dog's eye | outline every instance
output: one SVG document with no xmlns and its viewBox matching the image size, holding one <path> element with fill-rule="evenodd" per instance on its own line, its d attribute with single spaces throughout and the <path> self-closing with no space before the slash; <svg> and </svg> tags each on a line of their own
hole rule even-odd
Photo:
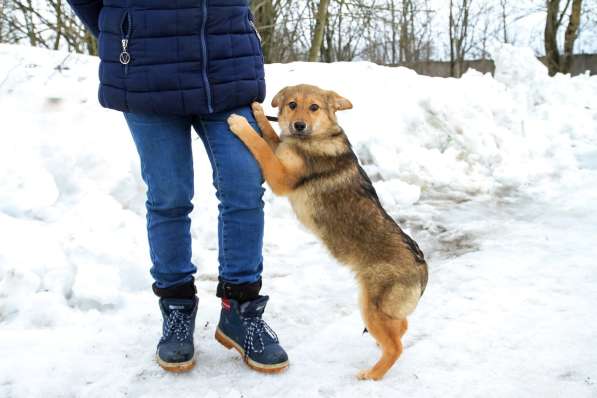
<svg viewBox="0 0 597 398">
<path fill-rule="evenodd" d="M 320 108 L 319 105 L 315 104 L 311 104 L 309 108 L 310 110 L 314 112 L 315 111 L 316 111 Z"/>
<path fill-rule="evenodd" d="M 295 109 L 297 105 L 296 102 L 289 102 L 288 105 L 289 108 L 293 110 Z"/>
</svg>

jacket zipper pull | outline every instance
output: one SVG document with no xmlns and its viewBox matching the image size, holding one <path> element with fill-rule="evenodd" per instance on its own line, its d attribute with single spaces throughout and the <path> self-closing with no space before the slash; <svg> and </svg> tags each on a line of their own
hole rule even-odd
<svg viewBox="0 0 597 398">
<path fill-rule="evenodd" d="M 120 54 L 119 59 L 121 64 L 126 65 L 130 62 L 131 58 L 130 55 L 127 50 L 128 44 L 128 39 L 122 39 L 121 41 L 122 47 L 122 51 Z"/>
<path fill-rule="evenodd" d="M 249 22 L 254 32 L 259 40 L 260 44 L 262 41 L 262 39 L 260 34 L 256 27 L 256 26 L 252 19 L 249 19 Z"/>
</svg>

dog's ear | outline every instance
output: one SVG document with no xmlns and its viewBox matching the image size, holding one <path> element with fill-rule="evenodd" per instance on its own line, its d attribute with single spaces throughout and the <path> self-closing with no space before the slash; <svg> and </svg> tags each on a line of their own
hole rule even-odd
<svg viewBox="0 0 597 398">
<path fill-rule="evenodd" d="M 272 100 L 271 105 L 273 107 L 279 107 L 282 100 L 288 87 L 285 87 L 279 91 L 274 97 Z"/>
<path fill-rule="evenodd" d="M 341 96 L 335 92 L 334 91 L 330 91 L 329 93 L 331 101 L 336 111 L 343 110 L 351 109 L 353 106 L 351 102 L 347 99 Z"/>
</svg>

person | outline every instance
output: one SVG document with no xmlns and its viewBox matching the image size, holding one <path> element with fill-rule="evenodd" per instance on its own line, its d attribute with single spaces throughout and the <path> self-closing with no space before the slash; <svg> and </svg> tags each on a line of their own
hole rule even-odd
<svg viewBox="0 0 597 398">
<path fill-rule="evenodd" d="M 229 131 L 226 118 L 233 113 L 245 116 L 259 133 L 258 127 L 250 108 L 252 101 L 262 102 L 265 97 L 264 62 L 259 38 L 246 0 L 68 0 L 75 13 L 98 40 L 99 58 L 99 101 L 102 106 L 123 112 L 140 158 L 141 174 L 147 188 L 147 231 L 151 260 L 152 290 L 159 298 L 159 307 L 163 315 L 162 336 L 158 344 L 156 359 L 160 366 L 169 371 L 189 371 L 195 364 L 193 337 L 194 325 L 199 300 L 194 282 L 195 266 L 191 261 L 190 213 L 193 208 L 193 166 L 191 144 L 191 127 L 195 130 L 203 142 L 213 170 L 213 182 L 219 202 L 218 233 L 219 282 L 216 290 L 223 303 L 215 338 L 228 348 L 237 348 L 250 368 L 266 372 L 280 371 L 288 366 L 288 358 L 276 335 L 262 318 L 269 297 L 261 295 L 263 261 L 262 246 L 264 225 L 262 176 L 258 164 L 240 140 Z"/>
</svg>

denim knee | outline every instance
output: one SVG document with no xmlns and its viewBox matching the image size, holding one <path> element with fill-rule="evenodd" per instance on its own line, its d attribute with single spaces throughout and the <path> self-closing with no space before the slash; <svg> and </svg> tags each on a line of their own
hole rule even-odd
<svg viewBox="0 0 597 398">
<path fill-rule="evenodd" d="M 172 173 L 165 173 L 153 175 L 148 175 L 148 173 L 142 173 L 147 186 L 147 195 L 146 208 L 151 211 L 163 213 L 166 216 L 176 217 L 185 215 L 190 213 L 193 208 L 192 201 L 194 193 L 193 180 L 193 176 L 177 176 Z"/>
<path fill-rule="evenodd" d="M 242 184 L 235 185 L 234 182 L 220 184 L 218 188 L 218 196 L 222 205 L 225 209 L 244 210 L 260 210 L 264 208 L 264 203 L 262 199 L 264 191 L 265 191 L 260 180 L 256 178 L 253 182 L 245 180 Z"/>
<path fill-rule="evenodd" d="M 259 167 L 256 161 L 252 157 L 240 156 L 232 161 L 227 165 L 226 170 L 227 175 L 221 175 L 216 187 L 218 197 L 224 207 L 237 209 L 262 209 L 264 205 L 262 199 L 264 191 L 263 184 L 264 181 Z"/>
<path fill-rule="evenodd" d="M 178 193 L 174 192 L 169 195 L 161 195 L 157 196 L 148 192 L 147 196 L 146 205 L 147 210 L 155 213 L 159 213 L 161 216 L 169 218 L 175 218 L 185 216 L 191 213 L 193 209 L 193 205 L 189 196 L 183 193 Z"/>
</svg>

